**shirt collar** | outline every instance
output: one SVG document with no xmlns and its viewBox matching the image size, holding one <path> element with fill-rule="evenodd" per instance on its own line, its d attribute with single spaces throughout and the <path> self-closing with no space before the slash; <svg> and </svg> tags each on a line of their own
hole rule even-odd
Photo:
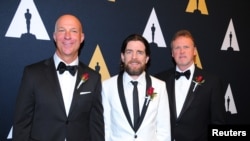
<svg viewBox="0 0 250 141">
<path fill-rule="evenodd" d="M 146 84 L 146 80 L 145 75 L 146 74 L 144 70 L 143 73 L 135 80 L 126 72 L 124 72 L 123 77 L 123 83 L 126 84 L 131 84 L 131 81 L 138 81 L 138 84 Z"/>
<path fill-rule="evenodd" d="M 55 52 L 53 57 L 55 65 L 56 69 L 58 65 L 60 62 L 63 62 L 67 65 L 77 65 L 78 67 L 79 62 L 79 58 L 77 57 L 74 61 L 69 64 L 68 64 L 61 59 Z"/>
<path fill-rule="evenodd" d="M 192 78 L 194 73 L 195 68 L 195 64 L 193 63 L 190 67 L 183 71 L 181 71 L 176 65 L 176 71 L 180 72 L 184 72 L 188 70 L 190 70 L 190 78 Z"/>
<path fill-rule="evenodd" d="M 186 70 L 182 71 L 177 67 L 179 66 L 176 66 L 176 71 L 181 72 L 185 72 L 187 70 L 190 70 L 191 74 L 192 72 L 193 74 L 194 70 L 195 67 L 194 62 L 191 66 L 186 69 Z"/>
</svg>

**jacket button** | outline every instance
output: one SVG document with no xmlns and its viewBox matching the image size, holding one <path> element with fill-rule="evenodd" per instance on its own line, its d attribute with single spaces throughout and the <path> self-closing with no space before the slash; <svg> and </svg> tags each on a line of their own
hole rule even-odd
<svg viewBox="0 0 250 141">
<path fill-rule="evenodd" d="M 64 123 L 68 124 L 70 122 L 68 120 Z"/>
<path fill-rule="evenodd" d="M 137 138 L 137 135 L 134 135 L 134 138 Z"/>
</svg>

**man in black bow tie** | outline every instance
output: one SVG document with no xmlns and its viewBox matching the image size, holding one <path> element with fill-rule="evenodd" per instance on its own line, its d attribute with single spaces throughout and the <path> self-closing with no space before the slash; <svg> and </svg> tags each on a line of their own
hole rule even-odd
<svg viewBox="0 0 250 141">
<path fill-rule="evenodd" d="M 187 30 L 179 30 L 174 36 L 171 43 L 171 48 L 172 56 L 176 63 L 176 67 L 170 69 L 157 74 L 155 76 L 165 81 L 169 98 L 170 109 L 171 119 L 171 126 L 172 140 L 179 141 L 208 141 L 208 124 L 225 124 L 225 117 L 226 113 L 224 103 L 224 96 L 222 84 L 220 79 L 213 75 L 208 73 L 201 69 L 197 67 L 194 63 L 195 56 L 197 55 L 197 49 L 192 34 Z"/>
<path fill-rule="evenodd" d="M 61 74 L 65 72 L 65 71 L 69 71 L 69 73 L 73 76 L 74 76 L 77 70 L 77 65 L 69 66 L 71 65 L 66 65 L 65 63 L 61 62 L 60 62 L 57 68 L 57 69 L 59 72 L 59 74 Z"/>
<path fill-rule="evenodd" d="M 101 77 L 99 73 L 93 70 L 86 65 L 79 61 L 79 50 L 84 39 L 84 35 L 81 23 L 79 19 L 73 15 L 68 14 L 60 16 L 56 22 L 53 38 L 56 44 L 56 50 L 53 57 L 25 67 L 16 104 L 13 129 L 13 141 L 28 141 L 32 140 L 47 141 L 104 141 L 104 127 L 103 110 L 101 98 Z M 83 76 L 89 76 L 83 81 L 82 78 Z"/>
<path fill-rule="evenodd" d="M 188 71 L 182 72 L 176 71 L 175 74 L 175 79 L 178 80 L 181 76 L 185 76 L 188 80 L 190 76 L 190 70 L 186 70 Z"/>
</svg>

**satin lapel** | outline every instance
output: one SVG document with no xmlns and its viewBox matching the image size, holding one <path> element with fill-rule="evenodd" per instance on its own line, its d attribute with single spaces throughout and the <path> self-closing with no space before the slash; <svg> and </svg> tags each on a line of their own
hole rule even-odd
<svg viewBox="0 0 250 141">
<path fill-rule="evenodd" d="M 77 100 L 80 95 L 79 93 L 80 93 L 78 89 L 77 88 L 78 84 L 80 83 L 82 74 L 84 73 L 84 69 L 83 68 L 80 64 L 79 62 L 79 65 L 77 75 L 75 86 L 74 93 L 73 91 L 73 96 L 71 104 L 70 109 L 68 116 L 68 118 L 73 111 L 75 106 L 76 106 Z M 81 87 L 83 84 L 80 86 Z"/>
<path fill-rule="evenodd" d="M 128 121 L 131 127 L 131 128 L 135 130 L 132 124 L 132 123 L 129 113 L 126 102 L 124 93 L 123 82 L 123 72 L 119 73 L 117 81 L 118 85 L 118 90 L 121 103 L 123 110 Z"/>
<path fill-rule="evenodd" d="M 172 74 L 166 81 L 167 88 L 168 92 L 170 107 L 171 113 L 173 113 L 173 114 L 176 120 L 177 118 L 176 104 L 175 93 L 175 76 L 173 72 Z"/>
<path fill-rule="evenodd" d="M 179 117 L 180 118 L 187 109 L 188 109 L 192 102 L 195 97 L 195 92 L 193 92 L 194 85 L 196 85 L 192 82 L 193 80 L 193 78 L 192 78 L 190 87 L 186 98 L 182 109 L 180 114 Z M 193 77 L 196 76 L 196 72 L 195 71 Z"/>
<path fill-rule="evenodd" d="M 53 88 L 54 93 L 56 96 L 58 100 L 58 102 L 63 111 L 64 111 L 64 112 L 66 116 L 66 113 L 63 100 L 62 94 L 60 86 L 59 79 L 58 79 L 56 70 L 53 58 L 51 58 L 45 61 L 45 65 L 47 65 L 47 68 L 45 68 L 44 73 L 45 73 L 45 77 L 47 77 L 48 82 L 51 86 L 52 90 Z"/>
<path fill-rule="evenodd" d="M 141 114 L 138 124 L 135 128 L 135 132 L 138 130 L 144 118 L 148 107 L 150 103 L 150 100 L 148 104 L 145 103 L 147 103 L 147 99 L 145 98 L 144 103 Z M 146 92 L 145 96 L 146 98 L 147 93 L 147 89 L 151 86 L 152 86 L 152 84 L 150 76 L 149 77 L 148 73 L 146 73 Z"/>
</svg>

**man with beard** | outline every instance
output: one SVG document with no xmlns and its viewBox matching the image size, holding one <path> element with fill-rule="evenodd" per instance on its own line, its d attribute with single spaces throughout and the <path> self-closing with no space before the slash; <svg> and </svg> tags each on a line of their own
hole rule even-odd
<svg viewBox="0 0 250 141">
<path fill-rule="evenodd" d="M 165 82 L 158 79 L 152 76 L 147 73 L 147 67 L 149 66 L 150 58 L 150 47 L 148 41 L 142 36 L 138 34 L 131 34 L 123 42 L 121 48 L 121 68 L 120 73 L 103 82 L 102 97 L 102 101 L 104 109 L 105 133 L 105 140 L 110 141 L 130 141 L 134 140 L 147 141 L 170 141 L 171 136 L 170 125 L 169 103 L 166 88 Z"/>
</svg>

